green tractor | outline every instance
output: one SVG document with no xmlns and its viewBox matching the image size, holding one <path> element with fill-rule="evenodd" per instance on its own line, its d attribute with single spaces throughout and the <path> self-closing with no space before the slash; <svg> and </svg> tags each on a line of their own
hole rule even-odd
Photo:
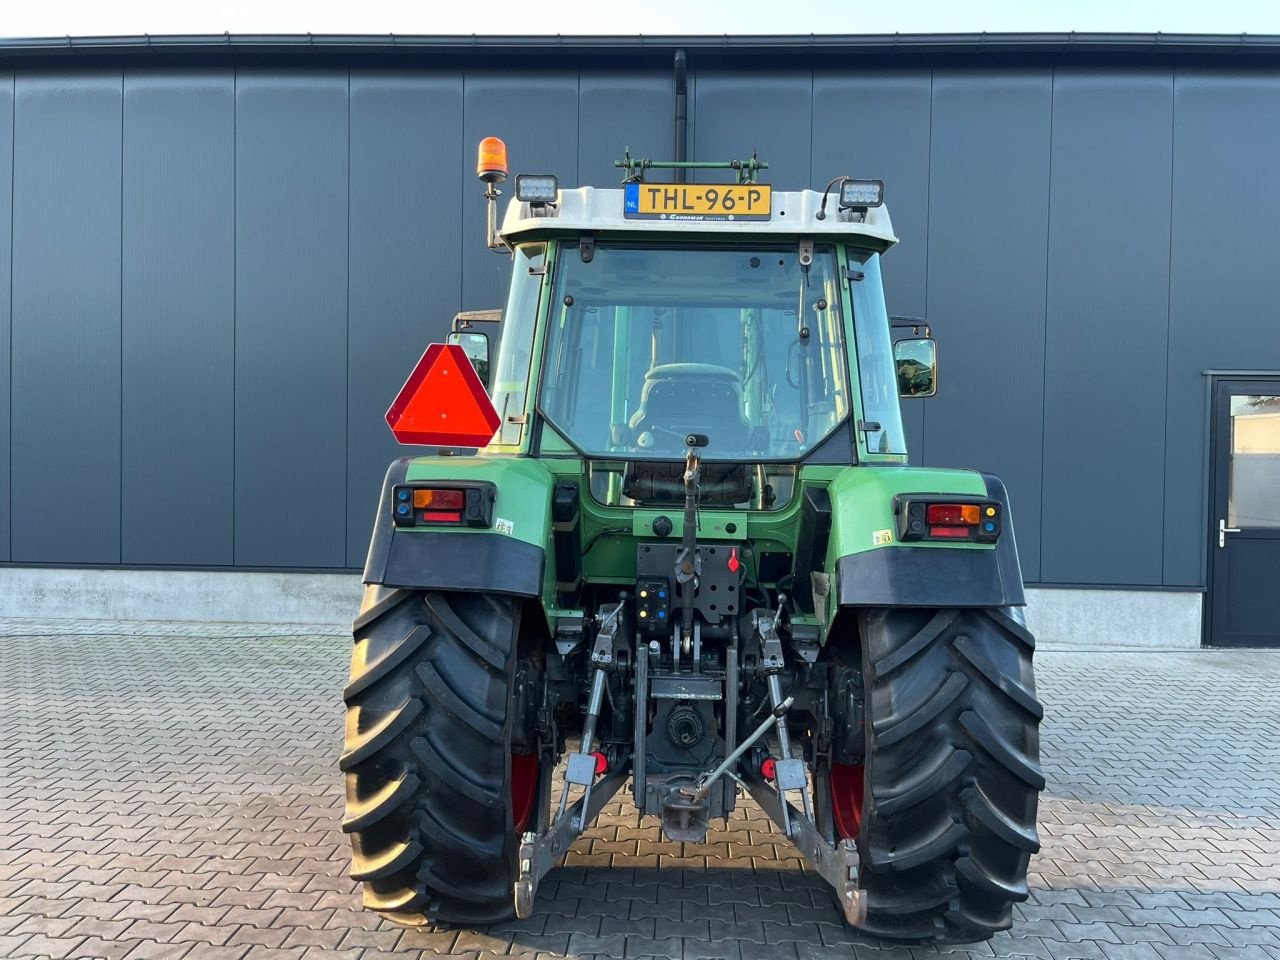
<svg viewBox="0 0 1280 960">
<path fill-rule="evenodd" d="M 484 141 L 479 172 L 488 185 L 490 246 L 512 255 L 511 285 L 492 368 L 484 329 L 499 313 L 460 314 L 447 344 L 431 346 L 387 416 L 402 441 L 435 445 L 434 454 L 396 460 L 387 473 L 371 542 L 345 700 L 346 820 L 365 906 L 401 923 L 482 924 L 532 912 L 539 881 L 623 786 L 672 841 L 697 842 L 748 793 L 830 885 L 848 923 L 873 935 L 917 941 L 978 942 L 1011 925 L 1012 904 L 1027 897 L 1028 859 L 1037 849 L 1039 705 L 1009 502 L 1001 480 L 976 471 L 909 467 L 899 399 L 935 393 L 937 355 L 923 320 L 899 340 L 885 307 L 879 259 L 896 241 L 878 182 L 838 177 L 823 191 L 781 192 L 757 180 L 762 162 L 657 164 L 626 157 L 622 189 L 560 189 L 554 177 L 520 177 L 500 229 L 493 209 L 507 168 L 501 141 Z M 685 183 L 689 166 L 736 170 L 735 183 Z M 652 169 L 674 169 L 670 182 L 652 182 Z"/>
</svg>

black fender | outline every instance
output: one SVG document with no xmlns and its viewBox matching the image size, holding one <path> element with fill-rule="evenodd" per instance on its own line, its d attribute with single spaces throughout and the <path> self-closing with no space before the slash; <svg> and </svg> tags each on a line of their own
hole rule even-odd
<svg viewBox="0 0 1280 960">
<path fill-rule="evenodd" d="M 412 457 L 394 460 L 387 469 L 363 575 L 363 583 L 407 589 L 489 592 L 531 597 L 541 597 L 546 559 L 544 550 L 532 544 L 497 534 L 399 530 L 392 519 L 392 490 L 395 485 L 404 481 Z"/>
<path fill-rule="evenodd" d="M 1003 524 L 999 540 L 992 550 L 955 549 L 901 545 L 843 556 L 837 562 L 838 603 L 842 606 L 867 607 L 994 607 L 1023 606 L 1026 600 L 1006 488 L 1000 478 L 982 473 L 989 497 L 1002 505 Z"/>
</svg>

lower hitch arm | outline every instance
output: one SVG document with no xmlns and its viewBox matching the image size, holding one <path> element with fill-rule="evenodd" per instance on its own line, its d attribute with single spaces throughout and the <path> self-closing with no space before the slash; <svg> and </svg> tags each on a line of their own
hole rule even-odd
<svg viewBox="0 0 1280 960">
<path fill-rule="evenodd" d="M 855 927 L 865 923 L 867 911 L 866 896 L 858 884 L 859 861 L 856 842 L 850 839 L 828 840 L 815 824 L 803 759 L 792 757 L 786 714 L 793 697 L 783 698 L 779 675 L 784 665 L 784 655 L 778 628 L 786 598 L 780 594 L 777 613 L 757 609 L 753 614 L 753 630 L 758 641 L 773 711 L 761 726 L 776 724 L 781 759 L 774 763 L 774 782 L 770 783 L 760 770 L 744 767 L 741 781 L 758 804 L 809 861 L 820 875 L 835 888 L 846 920 Z M 797 809 L 786 800 L 787 793 L 800 791 L 803 809 Z"/>
<path fill-rule="evenodd" d="M 744 770 L 743 782 L 752 796 L 773 821 L 784 829 L 791 828 L 788 837 L 825 880 L 834 887 L 847 922 L 856 927 L 865 924 L 867 912 L 866 894 L 858 885 L 858 856 L 856 842 L 851 839 L 843 839 L 835 843 L 824 837 L 810 818 L 790 805 L 768 781 L 754 771 Z"/>
<path fill-rule="evenodd" d="M 555 820 L 545 831 L 525 833 L 521 840 L 518 856 L 518 874 L 513 891 L 515 911 L 518 918 L 526 918 L 532 914 L 538 884 L 543 876 L 551 870 L 585 828 L 623 785 L 630 774 L 630 762 L 624 762 L 607 771 L 594 783 L 593 787 L 568 808 L 560 811 Z"/>
<path fill-rule="evenodd" d="M 554 821 L 544 830 L 526 833 L 522 836 L 518 856 L 519 871 L 513 892 L 516 913 L 519 918 L 528 918 L 533 908 L 538 882 L 549 871 L 623 784 L 631 770 L 629 762 L 618 763 L 616 769 L 605 768 L 603 775 L 597 774 L 597 757 L 591 752 L 607 684 L 606 671 L 614 665 L 614 646 L 626 600 L 622 597 L 613 609 L 599 618 L 599 628 L 590 657 L 593 669 L 591 690 L 579 750 L 568 755 L 560 802 Z M 583 795 L 571 806 L 567 803 L 572 784 L 584 787 Z"/>
</svg>

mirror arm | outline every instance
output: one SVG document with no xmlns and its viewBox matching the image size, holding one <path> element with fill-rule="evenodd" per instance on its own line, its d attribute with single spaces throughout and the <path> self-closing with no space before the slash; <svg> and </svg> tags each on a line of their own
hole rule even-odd
<svg viewBox="0 0 1280 960">
<path fill-rule="evenodd" d="M 923 318 L 917 318 L 901 316 L 890 316 L 890 323 L 891 329 L 900 329 L 911 328 L 913 338 L 921 337 L 920 328 L 924 327 L 923 338 L 932 338 L 931 324 Z"/>
</svg>

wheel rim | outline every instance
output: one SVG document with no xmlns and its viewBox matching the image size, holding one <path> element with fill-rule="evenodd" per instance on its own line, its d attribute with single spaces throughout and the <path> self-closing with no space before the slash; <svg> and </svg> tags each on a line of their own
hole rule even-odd
<svg viewBox="0 0 1280 960">
<path fill-rule="evenodd" d="M 539 759 L 536 753 L 520 754 L 511 755 L 511 774 L 510 778 L 512 819 L 515 832 L 519 834 L 524 832 L 533 812 L 539 782 Z"/>
<path fill-rule="evenodd" d="M 856 839 L 861 829 L 864 794 L 864 767 L 860 764 L 831 764 L 828 779 L 832 817 L 837 834 L 843 839 Z"/>
</svg>

